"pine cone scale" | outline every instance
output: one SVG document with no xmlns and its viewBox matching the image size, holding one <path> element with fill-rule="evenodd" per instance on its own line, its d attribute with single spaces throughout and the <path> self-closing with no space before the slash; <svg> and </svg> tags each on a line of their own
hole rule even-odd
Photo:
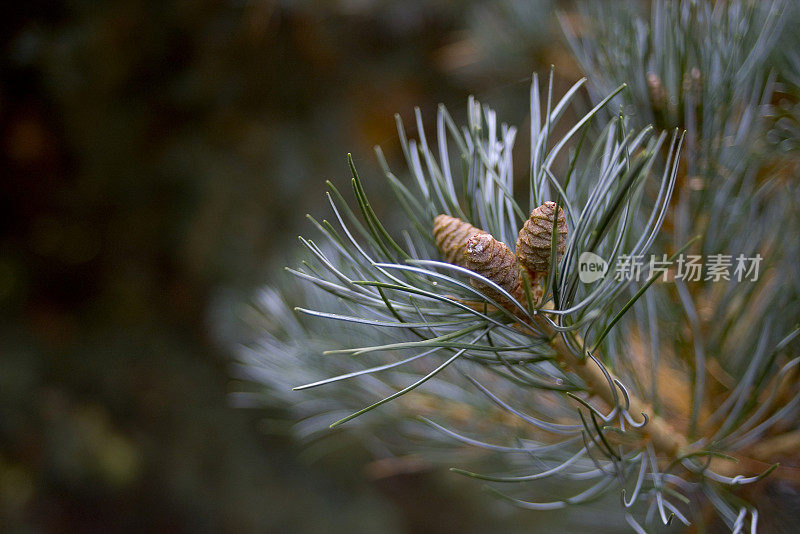
<svg viewBox="0 0 800 534">
<path fill-rule="evenodd" d="M 520 284 L 516 259 L 512 251 L 503 243 L 494 239 L 491 235 L 485 232 L 481 232 L 472 236 L 468 239 L 465 253 L 467 267 L 495 283 L 519 301 L 521 295 Z M 472 279 L 472 285 L 494 299 L 505 303 L 509 300 L 493 288 L 482 282 Z"/>
<path fill-rule="evenodd" d="M 442 214 L 437 216 L 434 220 L 433 232 L 437 247 L 444 254 L 446 262 L 461 266 L 465 266 L 464 252 L 467 240 L 476 233 L 481 232 L 481 230 L 457 218 Z"/>
<path fill-rule="evenodd" d="M 556 216 L 556 203 L 551 201 L 544 204 L 534 209 L 520 231 L 516 245 L 516 252 L 519 262 L 528 272 L 534 283 L 546 277 L 550 270 L 552 236 L 554 224 L 556 228 L 556 263 L 565 252 L 567 231 L 565 214 L 560 207 Z"/>
</svg>

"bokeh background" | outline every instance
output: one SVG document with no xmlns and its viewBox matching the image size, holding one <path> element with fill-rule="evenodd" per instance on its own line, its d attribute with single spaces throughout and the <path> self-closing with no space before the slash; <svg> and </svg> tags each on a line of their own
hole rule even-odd
<svg viewBox="0 0 800 534">
<path fill-rule="evenodd" d="M 288 0 L 49 2 L 36 0 L 5 5 L 1 19 L 0 148 L 0 531 L 7 532 L 425 532 L 529 532 L 537 518 L 495 505 L 473 485 L 438 470 L 378 476 L 367 454 L 355 446 L 326 455 L 294 442 L 279 424 L 281 408 L 248 411 L 231 407 L 230 348 L 222 341 L 235 306 L 293 259 L 297 234 L 309 230 L 303 214 L 324 208 L 324 179 L 347 184 L 346 153 L 352 152 L 366 183 L 378 175 L 372 146 L 380 143 L 391 163 L 400 158 L 393 115 L 397 111 L 410 123 L 417 104 L 430 122 L 440 101 L 463 122 L 468 93 L 495 107 L 503 119 L 523 127 L 530 73 L 556 65 L 559 85 L 580 77 L 563 41 L 551 1 L 485 3 L 480 1 L 360 0 L 309 2 Z"/>
</svg>

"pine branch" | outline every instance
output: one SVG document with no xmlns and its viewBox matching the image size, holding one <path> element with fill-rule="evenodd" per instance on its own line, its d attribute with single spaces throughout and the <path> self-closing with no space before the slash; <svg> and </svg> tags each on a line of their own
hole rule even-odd
<svg viewBox="0 0 800 534">
<path fill-rule="evenodd" d="M 512 156 L 516 128 L 498 123 L 496 113 L 470 98 L 466 126 L 461 129 L 442 105 L 437 112 L 436 135 L 429 143 L 419 109 L 410 135 L 398 117 L 398 132 L 411 182 L 396 177 L 378 148 L 379 162 L 408 224 L 401 230 L 383 222 L 368 199 L 366 187 L 350 159 L 354 207 L 329 183 L 333 222 L 312 220 L 324 241 L 301 240 L 311 257 L 291 274 L 309 286 L 299 309 L 309 320 L 290 318 L 279 296 L 269 292 L 261 304 L 271 324 L 258 349 L 242 350 L 243 373 L 287 394 L 289 381 L 308 400 L 293 405 L 302 435 L 318 436 L 331 424 L 354 430 L 379 451 L 402 450 L 401 437 L 410 434 L 427 443 L 452 465 L 459 443 L 502 458 L 511 473 L 497 475 L 458 469 L 461 474 L 497 483 L 558 478 L 572 494 L 547 502 L 525 501 L 505 492 L 497 494 L 528 510 L 554 509 L 584 504 L 615 490 L 621 494 L 620 514 L 637 533 L 660 521 L 690 523 L 689 500 L 704 497 L 732 530 L 757 527 L 758 511 L 735 495 L 735 488 L 783 472 L 770 461 L 794 442 L 800 393 L 792 386 L 800 361 L 789 356 L 798 336 L 798 243 L 782 236 L 800 229 L 797 191 L 770 175 L 772 151 L 764 142 L 768 120 L 761 112 L 775 87 L 769 64 L 784 23 L 781 1 L 767 8 L 749 2 L 655 2 L 650 21 L 597 7 L 584 9 L 587 32 L 569 37 L 577 56 L 589 73 L 596 105 L 564 128 L 560 123 L 586 81 L 580 80 L 558 100 L 551 77 L 543 85 L 535 75 L 531 87 L 531 138 L 527 204 L 515 196 Z M 656 250 L 670 266 L 682 253 L 762 255 L 765 275 L 747 286 L 706 280 L 656 284 L 661 273 L 651 266 L 641 283 L 606 275 L 594 282 L 582 282 L 579 269 L 585 253 L 595 254 L 612 267 L 626 257 L 644 256 Z M 517 242 L 527 214 L 546 202 L 553 224 L 536 226 L 535 262 Z M 620 115 L 609 106 L 625 102 L 635 116 Z M 406 424 L 411 415 L 424 416 L 422 425 Z M 513 271 L 515 256 L 526 268 Z M 687 392 L 689 403 L 670 391 Z"/>
</svg>

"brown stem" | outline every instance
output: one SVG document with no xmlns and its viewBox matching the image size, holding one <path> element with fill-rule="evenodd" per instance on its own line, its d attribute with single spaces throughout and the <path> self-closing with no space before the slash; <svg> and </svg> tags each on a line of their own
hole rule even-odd
<svg viewBox="0 0 800 534">
<path fill-rule="evenodd" d="M 586 384 L 589 391 L 600 398 L 610 406 L 615 406 L 614 393 L 609 386 L 608 380 L 602 370 L 591 359 L 577 357 L 569 347 L 563 335 L 555 330 L 548 323 L 537 316 L 537 326 L 546 332 L 551 338 L 550 344 L 556 353 L 557 361 L 564 371 L 573 373 L 581 378 Z M 673 458 L 685 453 L 687 448 L 687 438 L 667 421 L 654 413 L 652 407 L 629 392 L 630 407 L 629 412 L 633 414 L 645 413 L 649 419 L 648 424 L 639 430 L 643 437 L 650 440 L 657 451 Z M 615 377 L 611 374 L 612 382 Z"/>
</svg>

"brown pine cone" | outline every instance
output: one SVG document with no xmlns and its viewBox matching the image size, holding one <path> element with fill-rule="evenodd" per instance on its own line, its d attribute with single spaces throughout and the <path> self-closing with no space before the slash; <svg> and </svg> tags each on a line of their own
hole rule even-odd
<svg viewBox="0 0 800 534">
<path fill-rule="evenodd" d="M 467 241 L 471 236 L 483 231 L 457 218 L 441 214 L 434 219 L 433 232 L 436 244 L 447 262 L 453 264 L 466 267 L 466 260 L 464 256 Z"/>
<path fill-rule="evenodd" d="M 523 294 L 519 274 L 519 269 L 515 255 L 505 244 L 495 239 L 488 233 L 481 231 L 474 234 L 467 240 L 465 254 L 466 262 L 465 267 L 496 283 L 519 301 L 523 303 Z M 471 279 L 471 285 L 500 303 L 507 303 L 508 299 L 496 290 L 479 280 Z"/>
<path fill-rule="evenodd" d="M 520 264 L 528 271 L 532 284 L 536 284 L 546 277 L 550 269 L 551 244 L 556 203 L 549 201 L 533 210 L 529 218 L 524 224 L 519 233 L 516 245 L 516 254 Z M 564 211 L 559 207 L 557 219 L 557 242 L 556 263 L 565 252 L 567 228 Z"/>
</svg>

